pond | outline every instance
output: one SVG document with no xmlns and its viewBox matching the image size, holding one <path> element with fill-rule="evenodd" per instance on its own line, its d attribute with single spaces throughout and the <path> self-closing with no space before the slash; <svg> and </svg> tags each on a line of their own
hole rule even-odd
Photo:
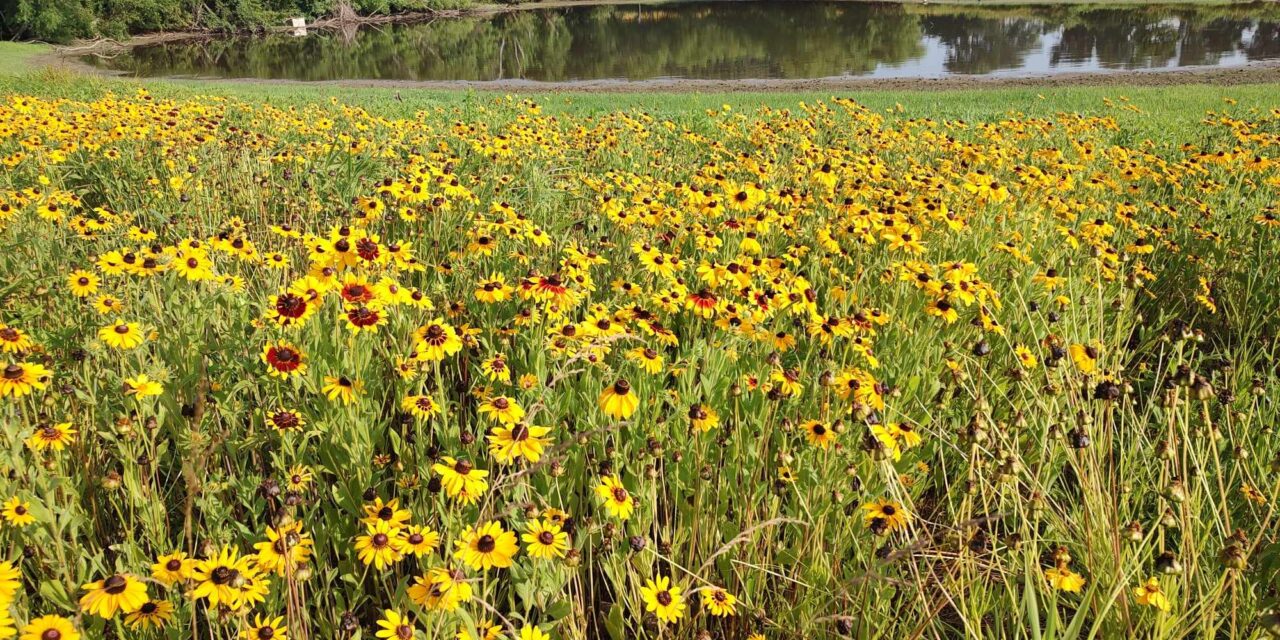
<svg viewBox="0 0 1280 640">
<path fill-rule="evenodd" d="M 135 47 L 115 57 L 86 57 L 87 62 L 131 75 L 309 80 L 552 81 L 680 79 L 804 79 L 854 77 L 941 77 L 955 75 L 1026 75 L 1204 66 L 1233 66 L 1280 57 L 1280 7 L 1273 3 L 1190 6 L 1171 5 L 982 7 L 836 2 L 765 1 L 579 6 L 525 9 L 490 15 L 289 34 L 167 43 Z"/>
</svg>

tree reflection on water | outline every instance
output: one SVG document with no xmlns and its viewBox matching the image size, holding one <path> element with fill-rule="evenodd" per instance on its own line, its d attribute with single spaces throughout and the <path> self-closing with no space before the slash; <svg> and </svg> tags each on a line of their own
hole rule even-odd
<svg viewBox="0 0 1280 640">
<path fill-rule="evenodd" d="M 523 79 L 545 81 L 679 77 L 715 79 L 808 78 L 863 75 L 879 69 L 882 75 L 986 74 L 999 71 L 1038 73 L 1057 70 L 1104 68 L 1130 69 L 1231 63 L 1280 57 L 1280 8 L 1273 4 L 1202 7 L 1173 6 L 969 8 L 823 2 L 700 3 L 524 9 L 492 16 L 371 27 L 352 32 L 321 31 L 304 37 L 274 36 L 171 43 L 139 47 L 115 58 L 90 62 L 141 76 L 209 76 L 320 80 L 343 79 L 462 80 Z"/>
</svg>

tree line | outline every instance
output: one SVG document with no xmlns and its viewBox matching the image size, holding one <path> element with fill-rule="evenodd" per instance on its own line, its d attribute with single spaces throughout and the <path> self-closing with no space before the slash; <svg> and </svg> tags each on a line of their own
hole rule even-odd
<svg viewBox="0 0 1280 640">
<path fill-rule="evenodd" d="M 467 4 L 471 0 L 0 0 L 0 37 L 13 40 L 34 40 L 63 43 L 80 38 L 110 37 L 119 38 L 132 34 L 161 31 L 192 30 L 230 31 L 259 30 L 267 26 L 282 25 L 287 18 L 299 16 L 311 19 L 331 15 L 343 4 L 362 16 L 429 9 L 452 8 Z"/>
</svg>

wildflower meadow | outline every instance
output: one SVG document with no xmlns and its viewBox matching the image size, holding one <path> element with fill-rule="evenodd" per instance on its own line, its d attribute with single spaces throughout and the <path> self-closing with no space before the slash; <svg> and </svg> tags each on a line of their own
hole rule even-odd
<svg viewBox="0 0 1280 640">
<path fill-rule="evenodd" d="M 1181 638 L 1261 638 L 1278 633 L 1280 454 L 1275 428 L 1280 315 L 1280 105 L 1222 102 L 1187 129 L 1135 130 L 1150 105 L 1114 94 L 1083 111 L 955 117 L 836 96 L 748 108 L 712 105 L 675 116 L 642 108 L 580 108 L 498 93 L 396 111 L 325 98 L 290 105 L 260 98 L 157 91 L 121 84 L 93 96 L 4 93 L 0 118 L 0 639 L 388 639 Z"/>
</svg>

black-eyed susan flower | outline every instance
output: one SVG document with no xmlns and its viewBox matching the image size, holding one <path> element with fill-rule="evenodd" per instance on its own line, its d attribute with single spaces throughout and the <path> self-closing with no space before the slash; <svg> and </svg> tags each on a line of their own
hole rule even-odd
<svg viewBox="0 0 1280 640">
<path fill-rule="evenodd" d="M 429 527 L 420 525 L 408 525 L 400 533 L 405 554 L 421 557 L 431 555 L 439 548 L 441 541 L 440 534 Z"/>
<path fill-rule="evenodd" d="M 53 374 L 41 364 L 23 362 L 21 363 L 8 363 L 0 374 L 0 398 L 7 397 L 20 398 L 38 390 L 44 390 L 48 385 Z"/>
<path fill-rule="evenodd" d="M 125 303 L 116 297 L 108 295 L 98 296 L 93 305 L 95 311 L 102 315 L 119 314 L 125 309 Z"/>
<path fill-rule="evenodd" d="M 98 289 L 100 283 L 100 279 L 95 273 L 85 270 L 75 270 L 68 275 L 67 280 L 68 287 L 73 295 L 80 298 L 85 298 L 95 293 Z"/>
<path fill-rule="evenodd" d="M 1044 574 L 1046 579 L 1052 588 L 1059 591 L 1077 593 L 1086 583 L 1084 577 L 1065 566 L 1055 566 L 1045 570 Z"/>
<path fill-rule="evenodd" d="M 824 422 L 819 420 L 808 420 L 801 424 L 801 426 L 807 440 L 811 445 L 816 446 L 824 450 L 829 449 L 836 439 L 836 432 L 831 426 Z"/>
<path fill-rule="evenodd" d="M 564 557 L 569 547 L 568 534 L 564 532 L 559 524 L 548 520 L 531 520 L 526 527 L 526 533 L 522 534 L 522 539 L 525 543 L 525 550 L 531 557 L 541 559 L 552 559 Z"/>
<path fill-rule="evenodd" d="M 1032 351 L 1026 346 L 1020 344 L 1015 346 L 1015 355 L 1023 368 L 1030 369 L 1035 368 L 1039 363 L 1038 359 Z"/>
<path fill-rule="evenodd" d="M 399 500 L 394 498 L 384 502 L 381 497 L 376 497 L 373 502 L 361 506 L 364 516 L 361 521 L 364 525 L 372 527 L 379 522 L 384 522 L 393 530 L 398 530 L 406 526 L 412 520 L 412 512 L 400 506 Z"/>
<path fill-rule="evenodd" d="M 863 505 L 864 517 L 864 523 L 874 534 L 883 535 L 906 529 L 911 520 L 910 514 L 899 504 L 887 499 L 879 499 Z"/>
<path fill-rule="evenodd" d="M 523 625 L 519 632 L 519 640 L 551 640 L 551 636 L 540 628 L 541 627 L 530 625 Z"/>
<path fill-rule="evenodd" d="M 598 497 L 603 503 L 609 515 L 623 521 L 629 519 L 635 507 L 635 500 L 625 487 L 617 476 L 603 476 L 595 490 Z"/>
<path fill-rule="evenodd" d="M 174 604 L 166 600 L 148 600 L 136 610 L 126 615 L 125 624 L 132 630 L 154 630 L 164 628 L 174 617 Z"/>
<path fill-rule="evenodd" d="M 1097 369 L 1098 361 L 1101 356 L 1101 350 L 1097 344 L 1084 344 L 1076 343 L 1068 346 L 1068 353 L 1072 361 L 1080 372 L 1087 375 L 1094 373 Z"/>
<path fill-rule="evenodd" d="M 504 396 L 496 396 L 487 400 L 481 404 L 478 410 L 480 414 L 504 425 L 514 425 L 521 421 L 525 415 L 525 411 L 515 399 Z"/>
<path fill-rule="evenodd" d="M 288 471 L 286 478 L 286 485 L 290 491 L 299 492 L 304 492 L 309 489 L 313 480 L 313 474 L 310 468 L 305 465 L 293 465 Z"/>
<path fill-rule="evenodd" d="M 460 351 L 463 345 L 462 340 L 456 329 L 439 319 L 435 320 L 419 328 L 415 333 L 414 357 L 419 360 L 427 362 L 437 362 Z"/>
<path fill-rule="evenodd" d="M 691 406 L 688 412 L 688 416 L 692 427 L 696 431 L 704 433 L 714 428 L 719 425 L 719 416 L 715 410 L 703 404 L 696 404 Z"/>
<path fill-rule="evenodd" d="M 266 412 L 265 419 L 266 425 L 279 432 L 293 432 L 300 431 L 306 424 L 306 419 L 297 411 L 292 409 L 279 408 Z"/>
<path fill-rule="evenodd" d="M 707 587 L 700 590 L 701 597 L 703 606 L 707 612 L 716 617 L 725 617 L 735 615 L 735 608 L 737 601 L 736 597 L 724 589 L 717 587 Z"/>
<path fill-rule="evenodd" d="M 194 585 L 188 596 L 194 600 L 205 599 L 210 607 L 224 606 L 235 611 L 251 599 L 250 589 L 251 583 L 256 576 L 256 566 L 253 556 L 241 556 L 234 547 L 223 547 L 217 554 L 197 562 L 192 570 L 191 579 Z"/>
<path fill-rule="evenodd" d="M 80 640 L 81 634 L 76 629 L 71 620 L 58 615 L 45 615 L 31 620 L 22 630 L 20 640 Z"/>
<path fill-rule="evenodd" d="M 0 352 L 7 353 L 16 353 L 30 350 L 34 345 L 34 343 L 28 334 L 20 329 L 4 324 L 0 324 Z"/>
<path fill-rule="evenodd" d="M 551 428 L 521 424 L 516 424 L 512 426 L 496 426 L 487 437 L 489 452 L 499 464 L 509 464 L 515 460 L 523 458 L 533 464 L 540 460 L 549 441 L 545 436 L 550 432 Z"/>
<path fill-rule="evenodd" d="M 1160 585 L 1159 580 L 1155 577 L 1150 577 L 1146 582 L 1133 589 L 1133 593 L 1135 600 L 1138 605 L 1151 607 L 1163 612 L 1169 612 L 1172 607 L 1172 602 L 1163 591 Z"/>
<path fill-rule="evenodd" d="M 114 323 L 101 328 L 98 333 L 98 337 L 102 342 L 110 347 L 121 350 L 128 350 L 133 349 L 141 345 L 145 338 L 139 324 L 135 322 L 131 323 L 120 320 Z"/>
<path fill-rule="evenodd" d="M 185 552 L 177 551 L 172 553 L 158 556 L 151 567 L 151 577 L 166 587 L 186 581 L 192 577 L 197 561 L 189 557 Z"/>
<path fill-rule="evenodd" d="M 498 521 L 489 521 L 476 526 L 468 526 L 455 542 L 454 557 L 475 570 L 488 570 L 495 567 L 504 568 L 511 566 L 512 558 L 517 554 L 519 549 L 515 532 L 505 531 Z"/>
<path fill-rule="evenodd" d="M 681 588 L 672 584 L 669 578 L 660 576 L 655 579 L 647 580 L 645 586 L 641 588 L 641 595 L 646 611 L 653 613 L 661 623 L 677 623 L 684 614 L 686 607 Z"/>
<path fill-rule="evenodd" d="M 348 329 L 357 334 L 362 332 L 373 333 L 381 326 L 385 325 L 389 318 L 384 307 L 381 303 L 376 302 L 368 304 L 346 305 L 342 317 Z"/>
<path fill-rule="evenodd" d="M 503 301 L 509 298 L 513 290 L 510 286 L 506 284 L 505 277 L 501 274 L 493 274 L 477 283 L 474 293 L 477 300 L 486 304 L 492 304 Z"/>
<path fill-rule="evenodd" d="M 61 452 L 68 446 L 74 443 L 77 433 L 70 422 L 54 424 L 45 424 L 37 427 L 33 433 L 27 438 L 26 443 L 28 447 L 37 452 L 49 450 L 56 452 Z"/>
<path fill-rule="evenodd" d="M 294 292 L 286 292 L 272 297 L 268 300 L 266 317 L 280 327 L 295 327 L 304 324 L 320 304 Z"/>
<path fill-rule="evenodd" d="M 282 616 L 273 618 L 269 616 L 264 617 L 260 614 L 255 614 L 252 624 L 247 626 L 241 633 L 240 640 L 288 640 L 288 631 Z"/>
<path fill-rule="evenodd" d="M 511 378 L 511 370 L 504 356 L 500 354 L 496 354 L 481 363 L 481 370 L 489 380 L 499 382 L 510 382 Z"/>
<path fill-rule="evenodd" d="M 774 384 L 774 388 L 783 396 L 788 397 L 798 397 L 803 391 L 803 384 L 800 371 L 794 368 L 788 369 L 775 368 L 771 372 L 770 377 L 770 381 Z"/>
<path fill-rule="evenodd" d="M 664 360 L 662 356 L 659 352 L 649 348 L 643 347 L 638 347 L 627 351 L 627 358 L 634 362 L 639 366 L 647 373 L 656 375 L 662 372 L 664 365 Z"/>
<path fill-rule="evenodd" d="M 330 401 L 340 400 L 343 405 L 349 405 L 355 402 L 364 391 L 364 385 L 362 381 L 352 379 L 346 376 L 324 376 L 322 391 Z"/>
<path fill-rule="evenodd" d="M 440 406 L 435 400 L 428 396 L 424 395 L 410 395 L 404 397 L 401 402 L 401 408 L 418 418 L 423 419 L 428 419 L 442 412 Z"/>
<path fill-rule="evenodd" d="M 31 512 L 31 504 L 17 496 L 13 496 L 0 505 L 0 515 L 10 526 L 19 527 L 25 527 L 35 522 L 35 517 Z"/>
<path fill-rule="evenodd" d="M 275 527 L 266 527 L 267 540 L 255 543 L 254 547 L 257 551 L 256 562 L 259 569 L 265 572 L 285 576 L 295 571 L 308 563 L 313 551 L 313 540 L 310 534 L 304 531 L 302 522 L 297 520 Z"/>
<path fill-rule="evenodd" d="M 417 577 L 409 588 L 408 595 L 412 601 L 427 610 L 454 611 L 462 604 L 471 601 L 474 589 L 460 570 L 444 567 L 437 567 L 429 570 L 422 576 Z"/>
<path fill-rule="evenodd" d="M 412 640 L 416 633 L 412 619 L 396 610 L 387 609 L 377 623 L 378 629 L 375 633 L 375 637 L 386 640 Z"/>
<path fill-rule="evenodd" d="M 132 378 L 126 378 L 124 381 L 124 391 L 126 395 L 130 395 L 139 400 L 148 397 L 161 395 L 164 391 L 164 387 L 160 382 L 152 380 L 144 373 Z"/>
<path fill-rule="evenodd" d="M 366 531 L 355 539 L 355 549 L 359 560 L 365 564 L 374 566 L 377 570 L 381 571 L 400 561 L 403 557 L 403 549 L 404 545 L 398 534 L 398 530 L 385 521 L 379 520 L 373 524 L 366 526 Z"/>
<path fill-rule="evenodd" d="M 284 379 L 305 373 L 307 368 L 306 355 L 294 345 L 286 341 L 281 340 L 274 343 L 269 343 L 263 347 L 260 358 L 267 365 L 268 375 Z"/>
<path fill-rule="evenodd" d="M 14 598 L 21 588 L 21 571 L 12 561 L 0 561 L 0 602 L 12 602 Z M 1 610 L 6 607 L 0 607 Z"/>
<path fill-rule="evenodd" d="M 442 486 L 448 496 L 463 504 L 472 504 L 488 489 L 488 482 L 484 479 L 489 475 L 488 471 L 475 468 L 469 460 L 445 456 L 431 468 L 441 477 Z"/>
<path fill-rule="evenodd" d="M 602 411 L 611 418 L 624 420 L 630 417 L 636 410 L 639 405 L 639 399 L 632 389 L 631 385 L 626 379 L 619 379 L 602 391 L 598 399 L 598 403 Z"/>
<path fill-rule="evenodd" d="M 86 613 L 106 619 L 113 619 L 118 612 L 127 614 L 135 611 L 149 600 L 145 583 L 132 575 L 124 573 L 110 575 L 105 579 L 83 585 L 82 589 L 86 592 L 79 601 L 80 609 Z"/>
<path fill-rule="evenodd" d="M 474 629 L 469 629 L 465 626 L 460 627 L 457 636 L 457 640 L 501 640 L 504 638 L 503 627 L 499 625 L 495 624 L 491 621 L 482 619 L 477 621 Z"/>
</svg>

